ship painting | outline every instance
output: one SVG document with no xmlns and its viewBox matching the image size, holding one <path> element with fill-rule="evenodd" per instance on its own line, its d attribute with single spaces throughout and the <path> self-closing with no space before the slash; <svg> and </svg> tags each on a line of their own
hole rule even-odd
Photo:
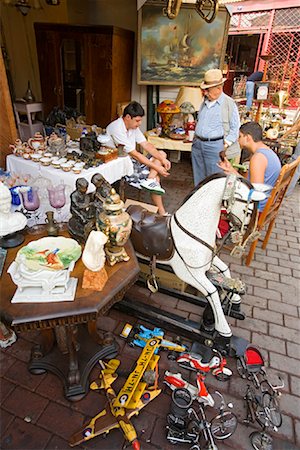
<svg viewBox="0 0 300 450">
<path fill-rule="evenodd" d="M 194 85 L 199 85 L 206 70 L 217 67 L 222 67 L 227 40 L 227 33 L 229 21 L 229 15 L 225 7 L 220 9 L 216 18 L 213 23 L 207 24 L 199 15 L 195 9 L 182 7 L 176 19 L 171 20 L 162 15 L 161 9 L 153 5 L 144 5 L 140 12 L 138 67 L 138 83 L 143 84 L 158 84 L 181 85 L 185 84 Z"/>
</svg>

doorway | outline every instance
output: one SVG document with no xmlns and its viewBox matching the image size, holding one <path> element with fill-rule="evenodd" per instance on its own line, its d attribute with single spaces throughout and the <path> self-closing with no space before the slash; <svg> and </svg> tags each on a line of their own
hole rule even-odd
<svg viewBox="0 0 300 450">
<path fill-rule="evenodd" d="M 234 78 L 249 75 L 257 69 L 258 61 L 258 56 L 261 52 L 264 35 L 265 34 L 262 33 L 258 34 L 236 35 L 229 35 L 226 52 L 226 62 L 228 67 L 227 80 L 224 87 L 225 92 L 229 95 L 232 95 L 233 89 Z"/>
</svg>

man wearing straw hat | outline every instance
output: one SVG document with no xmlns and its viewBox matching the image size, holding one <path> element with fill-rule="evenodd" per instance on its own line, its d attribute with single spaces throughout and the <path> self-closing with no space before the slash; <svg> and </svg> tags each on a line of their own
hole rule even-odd
<svg viewBox="0 0 300 450">
<path fill-rule="evenodd" d="M 238 109 L 233 99 L 232 99 L 223 92 L 223 85 L 226 80 L 223 76 L 221 69 L 211 69 L 206 72 L 203 81 L 200 86 L 204 95 L 204 100 L 200 107 L 198 115 L 198 121 L 196 126 L 195 135 L 192 146 L 192 163 L 195 186 L 209 175 L 222 171 L 218 166 L 220 152 L 229 159 L 239 160 L 241 150 L 239 146 L 238 141 L 240 122 Z"/>
</svg>

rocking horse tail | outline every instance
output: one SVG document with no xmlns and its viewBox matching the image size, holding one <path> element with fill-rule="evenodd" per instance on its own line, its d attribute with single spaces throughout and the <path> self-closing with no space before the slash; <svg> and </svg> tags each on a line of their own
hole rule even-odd
<svg viewBox="0 0 300 450">
<path fill-rule="evenodd" d="M 156 279 L 155 273 L 156 263 L 156 257 L 155 255 L 151 257 L 149 265 L 150 271 L 150 273 L 147 278 L 147 286 L 149 290 L 153 293 L 156 293 L 158 290 L 158 285 Z"/>
</svg>

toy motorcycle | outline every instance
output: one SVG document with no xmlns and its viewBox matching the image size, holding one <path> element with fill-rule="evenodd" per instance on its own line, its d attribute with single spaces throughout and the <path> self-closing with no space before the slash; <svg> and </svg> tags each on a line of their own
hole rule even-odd
<svg viewBox="0 0 300 450">
<path fill-rule="evenodd" d="M 189 370 L 193 370 L 205 374 L 212 370 L 212 374 L 220 381 L 226 381 L 232 376 L 232 372 L 229 368 L 225 367 L 227 363 L 226 359 L 216 350 L 212 350 L 213 355 L 209 361 L 205 361 L 202 355 L 197 354 L 189 352 L 183 353 L 178 357 L 176 361 L 180 366 Z"/>
<path fill-rule="evenodd" d="M 164 378 L 164 382 L 173 390 L 180 388 L 184 388 L 188 390 L 193 400 L 197 400 L 205 406 L 206 405 L 213 407 L 215 403 L 213 397 L 209 393 L 206 387 L 204 381 L 206 376 L 199 372 L 196 377 L 197 387 L 191 384 L 182 378 L 182 375 L 179 373 L 173 373 L 166 370 Z"/>
</svg>

